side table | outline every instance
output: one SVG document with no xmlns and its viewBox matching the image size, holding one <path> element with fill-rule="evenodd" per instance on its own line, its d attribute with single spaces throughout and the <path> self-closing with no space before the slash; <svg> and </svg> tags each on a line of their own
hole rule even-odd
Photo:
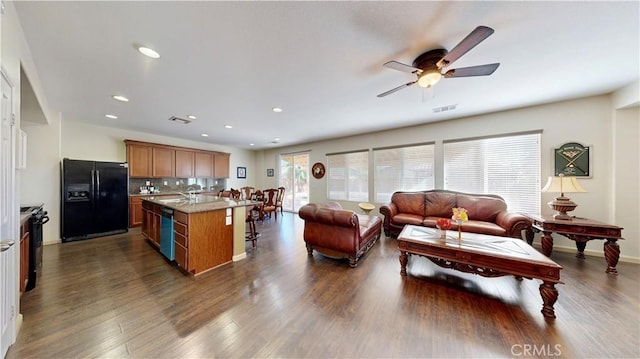
<svg viewBox="0 0 640 359">
<path fill-rule="evenodd" d="M 370 203 L 364 203 L 364 202 L 358 204 L 359 208 L 363 211 L 364 214 L 369 215 L 372 210 L 375 209 L 375 205 L 374 205 Z"/>
<path fill-rule="evenodd" d="M 532 227 L 526 230 L 526 238 L 528 243 L 531 244 L 534 236 L 534 232 L 542 232 L 542 236 L 541 241 L 543 254 L 547 256 L 551 255 L 553 247 L 553 240 L 552 233 L 558 234 L 575 241 L 577 250 L 576 257 L 584 259 L 584 251 L 587 241 L 594 239 L 598 239 L 607 240 L 604 244 L 604 253 L 607 264 L 606 273 L 617 274 L 616 266 L 619 260 L 620 251 L 617 240 L 622 239 L 621 231 L 624 228 L 613 225 L 607 224 L 584 218 L 573 217 L 571 220 L 561 220 L 555 219 L 551 216 L 541 216 L 524 214 L 533 221 Z"/>
</svg>

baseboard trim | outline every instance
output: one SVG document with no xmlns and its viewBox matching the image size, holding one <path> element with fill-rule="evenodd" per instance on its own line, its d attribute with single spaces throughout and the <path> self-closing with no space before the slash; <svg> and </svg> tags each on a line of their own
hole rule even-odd
<svg viewBox="0 0 640 359">
<path fill-rule="evenodd" d="M 555 251 L 569 253 L 576 253 L 577 251 L 576 247 L 558 246 L 554 245 L 552 251 Z M 631 263 L 636 264 L 640 264 L 640 258 L 625 256 L 621 254 L 619 260 L 619 262 Z M 585 249 L 584 253 L 586 256 L 599 257 L 604 258 L 604 250 L 599 250 L 601 251 L 595 250 Z M 532 245 L 540 251 L 541 251 L 541 247 L 539 243 L 535 243 Z"/>
<path fill-rule="evenodd" d="M 246 258 L 246 252 L 241 253 L 243 254 L 234 255 L 232 258 L 232 261 L 235 262 L 242 260 Z"/>
</svg>

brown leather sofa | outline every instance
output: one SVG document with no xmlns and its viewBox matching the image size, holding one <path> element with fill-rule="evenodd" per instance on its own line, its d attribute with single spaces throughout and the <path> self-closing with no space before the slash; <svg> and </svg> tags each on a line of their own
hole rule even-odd
<svg viewBox="0 0 640 359">
<path fill-rule="evenodd" d="M 333 258 L 348 258 L 350 267 L 356 267 L 359 259 L 363 255 L 374 245 L 381 235 L 382 220 L 377 216 L 358 214 L 350 210 L 344 210 L 337 201 L 324 204 L 309 203 L 300 208 L 299 215 L 305 221 L 304 236 L 308 253 L 311 257 L 314 249 L 326 256 Z"/>
<path fill-rule="evenodd" d="M 444 190 L 429 190 L 416 192 L 395 192 L 392 196 L 390 203 L 381 206 L 379 210 L 384 216 L 383 226 L 386 236 L 397 237 L 406 224 L 410 224 L 435 228 L 436 221 L 440 218 L 451 218 L 453 207 L 461 207 L 467 209 L 469 220 L 461 225 L 461 231 L 509 237 L 522 238 L 522 230 L 530 228 L 533 223 L 524 215 L 507 211 L 507 205 L 503 198 L 497 195 L 485 194 L 473 194 Z M 459 230 L 454 222 L 452 230 Z"/>
</svg>

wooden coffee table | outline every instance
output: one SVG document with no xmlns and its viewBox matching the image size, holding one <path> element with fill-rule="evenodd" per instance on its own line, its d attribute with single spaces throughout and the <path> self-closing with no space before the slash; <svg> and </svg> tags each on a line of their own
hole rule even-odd
<svg viewBox="0 0 640 359">
<path fill-rule="evenodd" d="M 536 278 L 543 281 L 539 288 L 543 301 L 542 314 L 548 318 L 555 318 L 554 304 L 557 300 L 558 294 L 555 284 L 560 282 L 560 271 L 562 267 L 536 250 L 524 241 L 512 238 L 462 232 L 462 241 L 457 240 L 457 232 L 449 231 L 446 239 L 441 239 L 434 228 L 406 225 L 398 237 L 398 246 L 400 253 L 401 275 L 407 276 L 406 268 L 409 254 L 414 254 L 425 257 L 441 267 L 453 269 L 464 272 L 477 274 L 486 277 L 496 277 L 508 275 L 513 275 L 520 279 L 524 277 L 529 279 Z"/>
</svg>

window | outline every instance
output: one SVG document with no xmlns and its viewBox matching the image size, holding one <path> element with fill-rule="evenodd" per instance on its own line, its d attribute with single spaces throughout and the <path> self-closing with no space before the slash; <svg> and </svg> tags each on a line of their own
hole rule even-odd
<svg viewBox="0 0 640 359">
<path fill-rule="evenodd" d="M 509 210 L 513 211 L 536 214 L 540 214 L 540 132 L 499 137 L 445 142 L 444 147 L 444 171 L 445 189 L 471 193 L 487 193 L 501 195 L 507 203 Z"/>
<path fill-rule="evenodd" d="M 428 190 L 433 189 L 435 184 L 434 177 L 434 144 L 422 144 L 403 147 L 380 149 L 374 149 L 373 153 L 374 171 L 374 190 L 375 196 L 374 201 L 380 203 L 388 202 L 395 191 L 411 191 Z"/>
<path fill-rule="evenodd" d="M 338 154 L 327 154 L 328 164 L 328 198 L 334 200 L 364 201 L 368 201 L 369 197 L 368 172 L 368 151 L 355 152 Z"/>
</svg>

